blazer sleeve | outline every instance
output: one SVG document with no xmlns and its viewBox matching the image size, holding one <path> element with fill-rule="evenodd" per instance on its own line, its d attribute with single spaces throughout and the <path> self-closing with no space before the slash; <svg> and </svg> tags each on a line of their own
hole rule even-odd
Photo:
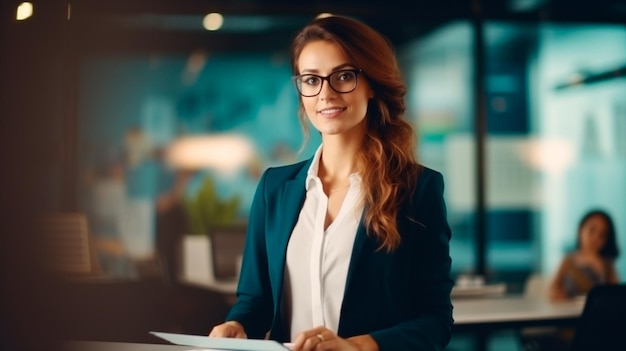
<svg viewBox="0 0 626 351">
<path fill-rule="evenodd" d="M 244 248 L 241 272 L 237 290 L 237 302 L 231 309 L 226 318 L 227 321 L 234 320 L 242 324 L 249 338 L 262 339 L 271 326 L 273 310 L 273 304 L 268 269 L 268 265 L 265 235 L 265 221 L 267 201 L 265 193 L 267 177 L 267 172 L 265 172 L 259 182 L 251 207 Z"/>
<path fill-rule="evenodd" d="M 408 208 L 409 216 L 415 220 L 403 221 L 399 219 L 404 240 L 403 245 L 411 245 L 407 250 L 414 257 L 411 261 L 411 274 L 405 278 L 411 280 L 409 298 L 405 302 L 411 316 L 391 327 L 369 333 L 379 345 L 381 351 L 418 350 L 444 350 L 450 340 L 453 323 L 450 293 L 454 282 L 450 279 L 451 259 L 449 253 L 449 243 L 451 232 L 447 219 L 446 208 L 443 195 L 444 188 L 443 177 L 439 172 L 427 169 L 421 175 L 416 191 Z M 410 235 L 416 235 L 417 240 L 410 240 Z"/>
</svg>

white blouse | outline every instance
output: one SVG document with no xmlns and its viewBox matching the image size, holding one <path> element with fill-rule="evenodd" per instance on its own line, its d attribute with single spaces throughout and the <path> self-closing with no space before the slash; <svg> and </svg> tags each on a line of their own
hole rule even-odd
<svg viewBox="0 0 626 351">
<path fill-rule="evenodd" d="M 318 173 L 321 150 L 321 145 L 315 154 L 306 179 L 306 197 L 288 244 L 285 271 L 283 310 L 286 327 L 290 328 L 292 341 L 300 332 L 319 326 L 323 326 L 337 333 L 348 269 L 354 241 L 363 210 L 363 203 L 361 199 L 361 178 L 356 172 L 349 176 L 350 186 L 336 218 L 324 232 L 324 226 L 328 203 L 328 198 L 324 192 Z"/>
</svg>

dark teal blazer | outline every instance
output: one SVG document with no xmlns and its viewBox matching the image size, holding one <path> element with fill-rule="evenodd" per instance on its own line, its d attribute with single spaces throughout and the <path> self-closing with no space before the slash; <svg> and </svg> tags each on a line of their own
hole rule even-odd
<svg viewBox="0 0 626 351">
<path fill-rule="evenodd" d="M 344 338 L 369 333 L 383 350 L 397 351 L 443 350 L 449 341 L 453 324 L 450 292 L 453 285 L 450 275 L 449 241 L 451 233 L 446 217 L 446 209 L 443 196 L 444 187 L 442 175 L 436 171 L 423 167 L 414 193 L 401 207 L 398 219 L 398 226 L 402 239 L 401 245 L 392 254 L 378 249 L 379 243 L 367 234 L 362 221 L 358 228 L 350 262 L 337 335 Z M 251 207 L 241 272 L 237 290 L 237 302 L 231 309 L 226 319 L 241 322 L 249 338 L 264 338 L 268 330 L 270 338 L 281 342 L 290 341 L 281 312 L 284 273 L 287 245 L 305 198 L 305 181 L 312 159 L 295 164 L 267 169 L 261 178 Z"/>
</svg>

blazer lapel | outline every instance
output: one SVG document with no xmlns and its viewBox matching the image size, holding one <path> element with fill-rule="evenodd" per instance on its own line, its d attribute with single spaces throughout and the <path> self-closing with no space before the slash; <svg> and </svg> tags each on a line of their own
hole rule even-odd
<svg viewBox="0 0 626 351">
<path fill-rule="evenodd" d="M 363 248 L 367 238 L 367 233 L 363 221 L 361 221 L 358 227 L 354 243 L 348 270 L 345 289 L 344 296 L 345 300 L 345 295 L 350 289 L 350 285 L 355 270 L 358 262 L 362 254 Z"/>
<path fill-rule="evenodd" d="M 281 215 L 282 221 L 278 224 L 279 232 L 279 242 L 285 245 L 285 249 L 289 238 L 298 218 L 304 199 L 306 191 L 304 186 L 305 178 L 298 177 L 286 182 L 283 188 L 282 193 L 278 202 L 278 210 Z M 280 251 L 284 251 L 282 247 Z"/>
<path fill-rule="evenodd" d="M 342 311 L 339 322 L 338 328 L 338 332 L 341 336 L 344 333 L 345 323 L 349 324 L 352 322 L 349 315 L 345 313 L 343 313 L 345 308 L 347 307 L 345 302 L 350 300 L 359 299 L 358 292 L 358 288 L 352 288 L 352 285 L 357 284 L 354 280 L 354 276 L 360 260 L 366 258 L 363 258 L 364 253 L 363 252 L 367 239 L 367 235 L 364 224 L 361 220 L 358 226 L 348 269 L 342 305 Z"/>
<path fill-rule="evenodd" d="M 280 215 L 279 223 L 275 223 L 276 235 L 273 239 L 273 245 L 267 249 L 270 255 L 270 277 L 278 283 L 272 285 L 275 305 L 279 303 L 283 285 L 283 275 L 288 242 L 299 215 L 306 193 L 305 182 L 308 169 L 311 162 L 310 161 L 303 164 L 302 168 L 294 178 L 285 182 L 282 188 L 278 189 L 278 195 L 276 199 L 276 209 Z"/>
</svg>

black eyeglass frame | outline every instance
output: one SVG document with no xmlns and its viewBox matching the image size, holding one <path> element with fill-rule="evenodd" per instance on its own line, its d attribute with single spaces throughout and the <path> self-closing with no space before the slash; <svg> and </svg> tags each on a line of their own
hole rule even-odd
<svg viewBox="0 0 626 351">
<path fill-rule="evenodd" d="M 338 70 L 326 76 L 322 76 L 310 73 L 292 76 L 292 80 L 299 94 L 304 97 L 312 97 L 316 96 L 320 94 L 323 87 L 323 82 L 327 81 L 332 90 L 340 94 L 350 93 L 354 91 L 358 86 L 358 77 L 360 73 L 363 73 L 363 70 L 358 68 L 351 69 L 344 69 Z M 354 86 L 351 90 L 347 91 L 338 91 L 333 85 L 330 78 L 336 75 L 345 72 L 350 72 L 354 73 L 355 77 L 355 82 Z M 319 86 L 319 90 L 316 94 L 310 95 L 306 95 L 302 93 L 300 85 L 298 84 L 298 80 L 307 76 L 311 76 L 319 78 L 322 82 Z"/>
</svg>

